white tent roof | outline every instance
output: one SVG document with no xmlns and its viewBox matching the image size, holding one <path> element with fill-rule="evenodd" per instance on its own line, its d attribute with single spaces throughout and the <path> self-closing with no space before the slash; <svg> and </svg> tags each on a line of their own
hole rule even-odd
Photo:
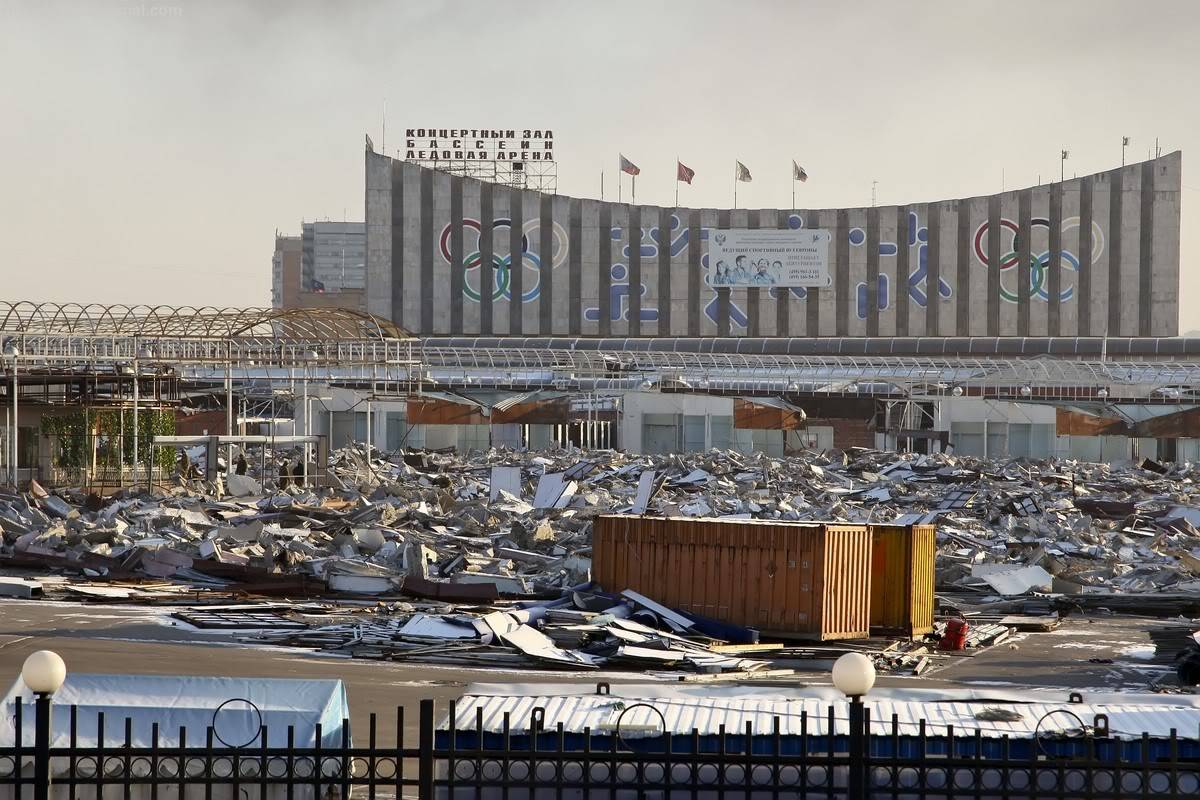
<svg viewBox="0 0 1200 800">
<path fill-rule="evenodd" d="M 77 706 L 77 742 L 83 747 L 97 744 L 99 713 L 104 712 L 104 740 L 107 745 L 124 743 L 126 718 L 132 719 L 132 745 L 145 748 L 152 744 L 152 724 L 158 723 L 158 743 L 164 747 L 178 744 L 181 728 L 186 731 L 187 745 L 204 746 L 209 726 L 214 730 L 213 747 L 261 745 L 260 726 L 268 727 L 268 746 L 286 746 L 288 727 L 293 725 L 296 747 L 313 747 L 316 723 L 322 725 L 322 745 L 340 745 L 344 720 L 349 718 L 347 694 L 342 680 L 296 680 L 292 679 L 80 674 L 71 672 L 54 698 L 52 746 L 66 746 L 70 740 L 70 706 Z M 15 714 L 18 698 L 22 704 L 22 742 L 33 744 L 34 718 L 33 695 L 19 676 L 4 698 L 0 726 L 0 748 L 15 744 Z"/>
<path fill-rule="evenodd" d="M 544 709 L 543 728 L 553 730 L 560 722 L 567 732 L 578 733 L 586 727 L 597 733 L 612 733 L 619 718 L 624 736 L 634 738 L 659 735 L 665 726 L 675 735 L 687 735 L 695 728 L 703 735 L 716 734 L 723 725 L 727 731 L 742 731 L 748 721 L 757 733 L 769 734 L 778 718 L 782 735 L 800 735 L 802 727 L 812 736 L 827 733 L 829 707 L 834 706 L 833 733 L 845 735 L 849 729 L 845 695 L 830 687 L 681 687 L 657 684 L 613 684 L 607 694 L 599 694 L 588 685 L 472 684 L 457 703 L 455 725 L 460 730 L 473 732 L 480 709 L 485 732 L 502 732 L 504 717 L 508 713 L 511 733 L 526 734 L 534 708 Z M 1071 703 L 1066 691 L 1007 690 L 990 688 L 957 690 L 877 688 L 863 699 L 871 714 L 873 734 L 890 734 L 892 716 L 896 714 L 899 735 L 918 735 L 921 721 L 926 720 L 930 736 L 944 733 L 948 724 L 967 735 L 979 730 L 984 737 L 1032 737 L 1037 729 L 1049 735 L 1092 724 L 1097 714 L 1107 714 L 1114 738 L 1138 738 L 1143 731 L 1153 736 L 1168 736 L 1173 728 L 1186 737 L 1200 732 L 1200 697 L 1126 693 L 1086 693 L 1085 702 Z M 1016 714 L 1012 720 L 996 721 L 989 712 L 1001 708 Z"/>
</svg>

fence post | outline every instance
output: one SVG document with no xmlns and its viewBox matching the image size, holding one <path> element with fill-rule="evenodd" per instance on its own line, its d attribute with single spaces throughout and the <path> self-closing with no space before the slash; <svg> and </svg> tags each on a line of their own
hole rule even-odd
<svg viewBox="0 0 1200 800">
<path fill-rule="evenodd" d="M 849 755 L 848 800 L 865 800 L 864 784 L 865 772 L 865 738 L 864 707 L 860 696 L 851 696 L 849 706 Z"/>
<path fill-rule="evenodd" d="M 51 701 L 51 694 L 46 692 L 37 692 L 35 696 L 35 748 L 34 771 L 34 800 L 48 800 L 51 779 L 50 770 Z"/>
<path fill-rule="evenodd" d="M 418 800 L 433 800 L 434 796 L 433 788 L 434 784 L 434 701 L 430 699 L 423 699 L 420 703 L 419 734 L 418 789 Z"/>
</svg>

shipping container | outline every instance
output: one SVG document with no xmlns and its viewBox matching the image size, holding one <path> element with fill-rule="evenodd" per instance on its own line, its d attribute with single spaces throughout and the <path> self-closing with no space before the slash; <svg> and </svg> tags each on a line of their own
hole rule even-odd
<svg viewBox="0 0 1200 800">
<path fill-rule="evenodd" d="M 659 518 L 609 515 L 597 518 L 593 528 L 593 578 L 606 590 L 616 592 L 631 589 L 672 608 L 760 630 L 763 634 L 818 639 L 866 638 L 870 625 L 871 532 L 863 525 L 734 519 Z"/>
<path fill-rule="evenodd" d="M 933 631 L 935 564 L 935 527 L 931 525 L 870 525 L 872 544 L 870 627 L 887 633 L 916 636 Z"/>
</svg>

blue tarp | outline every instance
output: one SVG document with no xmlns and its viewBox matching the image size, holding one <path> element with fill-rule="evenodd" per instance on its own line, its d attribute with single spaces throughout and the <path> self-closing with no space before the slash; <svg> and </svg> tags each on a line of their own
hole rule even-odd
<svg viewBox="0 0 1200 800">
<path fill-rule="evenodd" d="M 667 741 L 661 736 L 618 740 L 610 735 L 592 735 L 589 739 L 578 733 L 563 733 L 563 751 L 602 754 L 614 752 L 663 753 Z M 897 737 L 871 736 L 870 753 L 879 758 L 915 759 L 923 755 L 943 757 L 949 754 L 949 739 L 934 735 L 924 739 L 903 735 Z M 1143 740 L 1093 739 L 1094 757 L 1100 760 L 1138 762 L 1143 758 Z M 1174 747 L 1180 759 L 1192 760 L 1200 758 L 1200 740 L 1183 738 L 1172 740 L 1154 736 L 1145 742 L 1150 760 L 1170 758 Z M 779 754 L 797 756 L 806 752 L 819 758 L 830 751 L 829 737 L 782 735 L 778 739 Z M 716 754 L 720 752 L 720 737 L 709 735 L 693 736 L 676 734 L 671 739 L 671 752 L 677 755 Z M 485 732 L 481 738 L 473 731 L 459 731 L 453 738 L 455 750 L 470 752 L 479 748 L 502 751 L 505 743 L 504 735 Z M 1045 753 L 1055 757 L 1088 757 L 1088 744 L 1085 740 L 1049 736 L 1042 738 L 1041 747 Z M 511 735 L 508 741 L 513 751 L 555 752 L 558 746 L 557 731 L 540 734 L 535 739 L 526 734 Z M 1036 741 L 1030 738 L 1013 738 L 1008 741 L 1008 759 L 1035 759 L 1041 751 Z M 1005 758 L 1005 744 L 1002 739 L 979 739 L 979 757 L 985 760 Z M 954 740 L 954 756 L 961 758 L 977 758 L 975 737 L 968 735 Z M 755 735 L 750 738 L 752 753 L 765 756 L 774 755 L 776 743 L 775 737 Z M 744 753 L 746 736 L 731 733 L 726 740 L 727 753 Z M 435 749 L 442 754 L 450 751 L 450 731 L 438 730 L 435 736 Z M 833 752 L 845 754 L 849 746 L 848 736 L 833 736 Z"/>
</svg>

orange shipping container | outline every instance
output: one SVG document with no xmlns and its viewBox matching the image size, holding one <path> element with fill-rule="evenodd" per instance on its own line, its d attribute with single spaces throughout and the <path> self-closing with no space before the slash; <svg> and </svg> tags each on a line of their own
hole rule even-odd
<svg viewBox="0 0 1200 800">
<path fill-rule="evenodd" d="M 879 628 L 884 632 L 916 637 L 933 631 L 936 542 L 935 526 L 929 525 L 883 525 L 871 524 L 873 541 L 872 560 L 871 628 Z"/>
<path fill-rule="evenodd" d="M 773 634 L 818 639 L 866 638 L 870 626 L 871 532 L 863 525 L 735 519 L 658 518 L 610 515 L 597 518 L 593 528 L 593 578 L 606 590 L 616 592 L 631 589 L 670 607 Z"/>
</svg>

